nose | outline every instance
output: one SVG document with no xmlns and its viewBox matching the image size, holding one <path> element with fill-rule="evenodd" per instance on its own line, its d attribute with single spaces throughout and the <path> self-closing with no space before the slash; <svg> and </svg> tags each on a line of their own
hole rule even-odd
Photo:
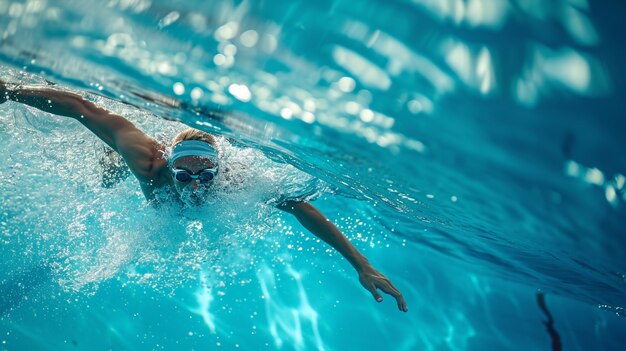
<svg viewBox="0 0 626 351">
<path fill-rule="evenodd" d="M 201 186 L 199 182 L 199 179 L 196 179 L 192 180 L 190 185 L 192 190 L 197 190 Z"/>
</svg>

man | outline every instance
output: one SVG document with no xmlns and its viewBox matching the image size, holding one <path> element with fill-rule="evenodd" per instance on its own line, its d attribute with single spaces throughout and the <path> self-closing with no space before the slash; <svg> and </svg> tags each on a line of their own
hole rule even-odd
<svg viewBox="0 0 626 351">
<path fill-rule="evenodd" d="M 195 129 L 188 129 L 175 137 L 169 157 L 165 158 L 167 147 L 146 135 L 128 120 L 102 108 L 74 93 L 35 86 L 8 88 L 6 84 L 0 80 L 0 103 L 10 100 L 26 104 L 47 112 L 76 119 L 102 140 L 120 155 L 138 180 L 143 193 L 148 201 L 157 202 L 154 191 L 164 188 L 172 189 L 179 197 L 185 196 L 197 204 L 201 202 L 213 180 L 219 173 L 218 155 L 215 146 L 215 140 L 212 135 Z M 378 289 L 395 297 L 399 311 L 408 311 L 404 298 L 386 277 L 375 269 L 368 261 L 327 218 L 308 202 L 286 201 L 276 206 L 281 210 L 291 213 L 305 228 L 340 252 L 357 271 L 360 283 L 369 291 L 378 302 L 383 301 Z"/>
</svg>

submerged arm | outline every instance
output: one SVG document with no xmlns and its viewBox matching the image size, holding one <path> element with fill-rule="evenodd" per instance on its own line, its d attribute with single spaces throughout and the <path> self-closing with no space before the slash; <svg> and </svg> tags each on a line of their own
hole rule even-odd
<svg viewBox="0 0 626 351">
<path fill-rule="evenodd" d="M 308 203 L 304 202 L 287 201 L 279 205 L 278 208 L 294 215 L 305 228 L 337 250 L 340 254 L 348 260 L 358 273 L 360 283 L 369 291 L 378 302 L 382 301 L 382 297 L 376 289 L 379 289 L 395 298 L 399 309 L 406 312 L 407 308 L 406 303 L 402 295 L 385 276 L 372 267 L 367 258 L 360 253 L 348 240 L 337 227 L 312 205 Z"/>
</svg>

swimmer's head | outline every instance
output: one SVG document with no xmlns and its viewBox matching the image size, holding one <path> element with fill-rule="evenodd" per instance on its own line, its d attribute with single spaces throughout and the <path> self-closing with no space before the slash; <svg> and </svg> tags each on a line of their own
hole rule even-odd
<svg viewBox="0 0 626 351">
<path fill-rule="evenodd" d="M 168 160 L 169 170 L 175 185 L 176 190 L 184 200 L 197 204 L 203 202 L 206 198 L 208 188 L 211 186 L 219 168 L 218 163 L 218 156 L 215 139 L 211 134 L 194 129 L 187 129 L 179 134 L 174 138 L 172 148 Z"/>
</svg>

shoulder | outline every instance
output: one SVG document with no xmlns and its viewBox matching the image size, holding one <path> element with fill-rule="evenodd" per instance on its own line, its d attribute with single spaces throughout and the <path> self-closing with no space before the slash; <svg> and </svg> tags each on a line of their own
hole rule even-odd
<svg viewBox="0 0 626 351">
<path fill-rule="evenodd" d="M 159 181 L 164 171 L 167 167 L 167 162 L 164 156 L 165 149 L 165 145 L 158 142 L 142 133 L 125 133 L 122 140 L 118 140 L 118 150 L 133 173 L 140 181 L 153 183 Z"/>
</svg>

